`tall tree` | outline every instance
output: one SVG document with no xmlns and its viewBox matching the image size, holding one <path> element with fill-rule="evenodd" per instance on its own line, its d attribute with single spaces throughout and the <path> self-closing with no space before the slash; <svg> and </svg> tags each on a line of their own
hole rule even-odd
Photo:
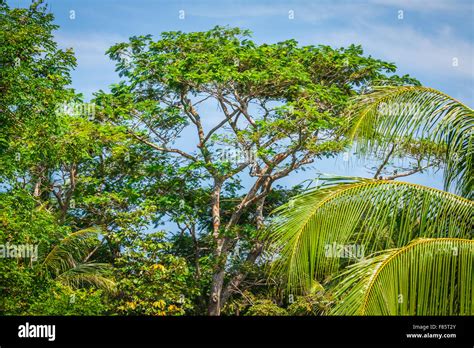
<svg viewBox="0 0 474 348">
<path fill-rule="evenodd" d="M 27 170 L 31 178 L 32 192 L 38 195 L 48 173 L 47 162 L 52 158 L 46 154 L 55 144 L 50 138 L 58 129 L 55 112 L 60 104 L 71 100 L 74 96 L 73 91 L 66 86 L 71 83 L 69 71 L 75 66 L 75 59 L 71 50 L 58 49 L 51 33 L 59 27 L 52 23 L 53 18 L 41 1 L 34 1 L 28 9 L 10 8 L 3 0 L 0 4 L 0 155 L 0 174 L 3 178 L 23 175 Z M 30 156 L 34 151 L 37 156 Z"/>
<path fill-rule="evenodd" d="M 299 46 L 294 40 L 258 45 L 251 40 L 249 32 L 236 28 L 217 27 L 207 32 L 166 32 L 155 42 L 150 35 L 132 37 L 129 42 L 116 44 L 108 52 L 111 58 L 117 62 L 117 72 L 127 80 L 113 86 L 110 95 L 102 92 L 96 96 L 100 117 L 112 121 L 132 137 L 158 152 L 166 153 L 179 160 L 180 171 L 197 170 L 201 173 L 201 185 L 208 185 L 211 192 L 209 204 L 212 221 L 211 235 L 213 240 L 214 268 L 209 294 L 208 314 L 218 316 L 226 300 L 229 289 L 238 285 L 245 277 L 245 272 L 241 270 L 226 277 L 226 262 L 231 251 L 237 246 L 243 232 L 237 225 L 246 210 L 253 206 L 255 217 L 255 229 L 262 229 L 264 225 L 263 210 L 266 198 L 275 182 L 319 158 L 333 155 L 342 150 L 346 144 L 339 130 L 347 124 L 342 114 L 348 99 L 361 88 L 374 83 L 417 83 L 408 77 L 388 76 L 397 68 L 392 64 L 364 56 L 360 46 L 336 49 L 326 46 Z M 230 215 L 224 224 L 221 196 L 227 186 L 244 174 L 252 181 L 245 194 L 230 207 Z M 256 237 L 253 245 L 247 252 L 247 261 L 253 263 L 261 253 L 263 245 Z M 210 115 L 209 106 L 219 109 L 217 120 Z M 184 146 L 177 146 L 180 136 L 187 142 Z M 230 149 L 235 153 L 230 156 L 225 153 Z"/>
</svg>

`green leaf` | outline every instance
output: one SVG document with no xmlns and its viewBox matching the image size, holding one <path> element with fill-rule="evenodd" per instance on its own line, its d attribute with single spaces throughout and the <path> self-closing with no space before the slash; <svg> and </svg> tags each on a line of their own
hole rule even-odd
<svg viewBox="0 0 474 348">
<path fill-rule="evenodd" d="M 335 293 L 337 305 L 331 310 L 330 314 L 339 315 L 474 315 L 474 288 L 472 278 L 474 270 L 474 240 L 447 238 L 438 239 L 419 239 L 402 248 L 385 251 L 379 255 L 351 266 L 340 276 L 342 280 L 335 289 Z"/>
<path fill-rule="evenodd" d="M 278 217 L 277 221 L 270 228 L 270 238 L 275 249 L 281 258 L 274 266 L 273 272 L 286 274 L 289 286 L 297 291 L 310 288 L 313 279 L 324 280 L 338 271 L 342 265 L 352 262 L 360 255 L 352 258 L 348 255 L 334 253 L 334 245 L 337 252 L 346 250 L 347 247 L 356 246 L 365 255 L 389 248 L 404 246 L 417 237 L 439 238 L 444 237 L 472 238 L 474 215 L 474 202 L 447 192 L 415 184 L 391 181 L 349 178 L 336 178 L 327 181 L 321 188 L 312 190 L 297 197 L 275 211 Z"/>
<path fill-rule="evenodd" d="M 355 98 L 351 114 L 352 119 L 350 133 L 351 137 L 357 140 L 357 145 L 362 152 L 371 153 L 376 150 L 385 149 L 392 143 L 397 143 L 402 139 L 406 142 L 417 139 L 428 139 L 446 147 L 445 158 L 446 167 L 444 172 L 445 190 L 454 185 L 457 193 L 467 198 L 474 198 L 474 110 L 453 98 L 441 92 L 431 88 L 416 86 L 381 86 L 372 88 L 370 93 L 361 95 Z"/>
</svg>

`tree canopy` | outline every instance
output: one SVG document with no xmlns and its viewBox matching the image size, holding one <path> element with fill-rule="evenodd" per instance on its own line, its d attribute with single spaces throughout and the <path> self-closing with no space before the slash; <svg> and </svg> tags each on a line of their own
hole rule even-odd
<svg viewBox="0 0 474 348">
<path fill-rule="evenodd" d="M 132 36 L 129 41 L 115 44 L 106 51 L 121 80 L 106 91 L 98 90 L 87 103 L 79 92 L 71 88 L 71 71 L 77 66 L 72 49 L 59 49 L 54 39 L 55 20 L 41 0 L 25 9 L 0 5 L 0 245 L 7 256 L 0 258 L 1 315 L 279 315 L 472 313 L 472 287 L 457 287 L 441 279 L 467 279 L 472 261 L 472 109 L 438 91 L 420 85 L 416 78 L 396 75 L 396 64 L 365 55 L 362 47 L 303 46 L 293 39 L 275 43 L 255 43 L 249 30 L 218 26 L 203 32 L 164 31 L 156 39 L 150 35 Z M 325 178 L 324 185 L 282 187 L 280 180 L 302 170 L 316 170 L 321 159 L 337 156 L 353 146 L 364 156 L 380 161 L 373 178 Z M 398 181 L 393 179 L 445 165 L 445 191 Z M 450 294 L 446 305 L 413 310 L 415 301 L 427 302 L 426 291 L 433 282 L 440 285 L 434 295 Z M 361 258 L 327 257 L 333 244 L 336 255 L 346 245 L 363 245 Z M 394 155 L 414 160 L 415 166 L 400 173 L 389 173 L 390 159 Z M 397 287 L 414 286 L 402 309 L 394 307 Z M 383 108 L 412 101 L 420 108 L 397 110 L 395 118 Z M 35 246 L 38 254 L 34 259 L 11 252 L 19 246 Z M 423 280 L 405 269 L 419 264 L 432 269 Z M 445 248 L 458 246 L 460 255 L 446 255 Z M 381 301 L 385 287 L 390 290 L 387 304 Z"/>
</svg>

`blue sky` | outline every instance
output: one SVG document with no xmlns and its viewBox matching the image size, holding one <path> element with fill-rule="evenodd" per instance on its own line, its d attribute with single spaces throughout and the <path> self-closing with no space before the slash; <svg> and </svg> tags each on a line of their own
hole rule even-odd
<svg viewBox="0 0 474 348">
<path fill-rule="evenodd" d="M 118 42 L 126 41 L 131 35 L 152 34 L 156 39 L 162 31 L 180 30 L 185 31 L 198 31 L 207 30 L 217 25 L 238 26 L 252 30 L 254 39 L 258 43 L 279 41 L 292 38 L 305 45 L 326 44 L 339 47 L 353 43 L 362 45 L 366 53 L 378 58 L 395 63 L 399 68 L 398 74 L 409 74 L 419 79 L 423 84 L 443 91 L 472 107 L 474 102 L 474 0 L 431 0 L 427 1 L 401 0 L 311 1 L 238 1 L 222 0 L 218 1 L 104 0 L 49 0 L 48 4 L 61 28 L 54 35 L 62 48 L 73 47 L 78 61 L 78 67 L 73 73 L 73 87 L 89 99 L 95 91 L 102 89 L 119 80 L 113 65 L 104 54 L 108 47 Z M 317 172 L 366 176 L 366 164 L 354 160 L 344 161 L 341 156 L 335 159 L 316 162 Z M 441 176 L 432 172 L 409 177 L 404 180 L 441 188 Z M 281 183 L 292 185 L 315 175 L 312 171 L 293 176 Z M 31 2 L 23 0 L 9 0 L 11 6 L 25 7 Z M 73 10 L 75 18 L 70 18 Z"/>
</svg>

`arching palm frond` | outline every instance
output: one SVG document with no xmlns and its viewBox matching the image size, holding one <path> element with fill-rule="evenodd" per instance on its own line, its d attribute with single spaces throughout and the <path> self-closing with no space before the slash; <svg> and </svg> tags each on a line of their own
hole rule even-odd
<svg viewBox="0 0 474 348">
<path fill-rule="evenodd" d="M 95 286 L 109 291 L 113 290 L 114 284 L 113 280 L 109 276 L 110 265 L 103 263 L 97 263 L 89 261 L 92 252 L 98 243 L 97 238 L 90 239 L 100 232 L 97 228 L 88 228 L 70 234 L 58 243 L 46 256 L 43 261 L 41 266 L 42 272 L 50 275 L 57 280 L 66 285 L 74 287 L 79 287 L 86 284 Z"/>
<path fill-rule="evenodd" d="M 389 248 L 400 247 L 419 237 L 440 238 L 445 237 L 472 238 L 474 226 L 474 202 L 447 192 L 415 184 L 393 181 L 347 178 L 345 179 L 332 179 L 329 184 L 296 197 L 291 201 L 275 211 L 278 219 L 270 229 L 269 237 L 280 259 L 276 262 L 272 271 L 287 276 L 289 287 L 296 289 L 308 289 L 314 279 L 321 281 L 337 272 L 341 266 L 355 261 L 358 257 Z M 357 248 L 362 254 L 352 258 L 350 253 Z"/>
<path fill-rule="evenodd" d="M 92 236 L 96 236 L 100 231 L 95 228 L 86 228 L 69 234 L 65 237 L 47 254 L 42 263 L 42 266 L 49 271 L 55 274 L 59 274 L 73 267 L 90 252 L 91 246 L 89 241 Z"/>
<path fill-rule="evenodd" d="M 55 279 L 65 285 L 75 288 L 79 288 L 88 285 L 97 287 L 111 292 L 115 291 L 115 282 L 111 279 L 109 274 L 111 269 L 110 265 L 105 263 L 95 263 L 90 262 L 79 264 L 63 273 L 58 275 Z"/>
<path fill-rule="evenodd" d="M 438 239 L 419 239 L 401 248 L 386 251 L 375 257 L 350 266 L 340 276 L 342 280 L 335 289 L 337 304 L 329 313 L 335 315 L 474 315 L 474 285 L 472 279 L 472 275 L 474 271 L 474 241 L 465 239 L 445 238 Z"/>
<path fill-rule="evenodd" d="M 453 185 L 456 189 L 456 193 L 467 198 L 474 198 L 474 110 L 445 94 L 432 88 L 416 86 L 375 86 L 370 93 L 358 96 L 351 111 L 351 125 L 350 136 L 357 141 L 358 148 L 363 152 L 387 149 L 390 143 L 405 142 L 417 139 L 428 139 L 445 147 L 445 189 L 447 190 Z"/>
</svg>

